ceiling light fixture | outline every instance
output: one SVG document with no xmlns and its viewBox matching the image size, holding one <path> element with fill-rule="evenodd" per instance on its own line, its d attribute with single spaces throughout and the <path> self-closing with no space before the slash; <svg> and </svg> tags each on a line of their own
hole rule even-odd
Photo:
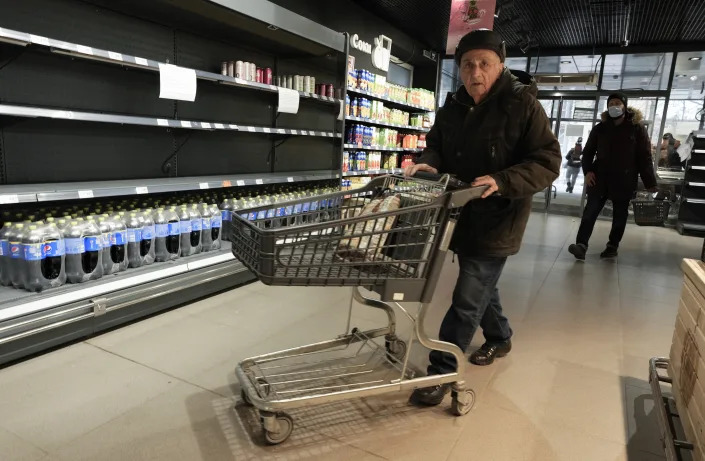
<svg viewBox="0 0 705 461">
<path fill-rule="evenodd" d="M 697 80 L 698 77 L 695 75 L 694 75 L 690 77 L 690 80 L 694 81 Z"/>
<path fill-rule="evenodd" d="M 568 60 L 564 60 L 560 62 L 563 64 L 569 64 L 573 61 Z"/>
<path fill-rule="evenodd" d="M 692 61 L 698 61 L 702 60 L 702 57 L 690 57 L 689 60 Z"/>
<path fill-rule="evenodd" d="M 681 78 L 686 77 L 688 76 L 685 74 L 680 74 L 676 75 L 677 78 Z"/>
</svg>

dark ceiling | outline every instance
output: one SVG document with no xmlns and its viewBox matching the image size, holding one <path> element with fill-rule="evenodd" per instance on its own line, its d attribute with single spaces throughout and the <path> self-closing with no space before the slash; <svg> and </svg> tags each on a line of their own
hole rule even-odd
<svg viewBox="0 0 705 461">
<path fill-rule="evenodd" d="M 620 48 L 626 32 L 629 45 L 623 52 L 635 52 L 646 47 L 656 50 L 666 47 L 705 48 L 705 0 L 497 0 L 499 16 L 495 22 L 495 29 L 505 38 L 510 54 L 521 55 L 520 48 L 525 48 L 527 37 L 531 50 L 526 54 L 536 54 L 539 45 L 542 53 L 552 51 L 559 53 L 589 49 L 594 47 L 601 49 Z M 360 5 L 435 50 L 445 50 L 451 0 L 354 0 Z"/>
</svg>

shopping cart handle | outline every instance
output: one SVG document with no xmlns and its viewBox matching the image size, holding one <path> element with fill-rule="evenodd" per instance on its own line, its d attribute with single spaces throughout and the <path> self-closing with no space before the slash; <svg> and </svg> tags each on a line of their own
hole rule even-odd
<svg viewBox="0 0 705 461">
<path fill-rule="evenodd" d="M 438 182 L 444 179 L 445 174 L 432 173 L 424 171 L 417 171 L 413 176 L 413 178 L 427 181 Z M 470 185 L 454 177 L 449 175 L 448 186 L 449 189 L 455 189 L 467 187 Z"/>
<path fill-rule="evenodd" d="M 456 208 L 465 206 L 469 201 L 481 198 L 482 196 L 487 190 L 489 186 L 482 185 L 484 186 L 465 187 L 451 191 L 450 208 Z"/>
</svg>

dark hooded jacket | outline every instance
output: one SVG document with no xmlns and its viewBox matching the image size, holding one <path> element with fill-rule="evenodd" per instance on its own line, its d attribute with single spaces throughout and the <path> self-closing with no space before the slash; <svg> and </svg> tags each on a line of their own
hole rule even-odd
<svg viewBox="0 0 705 461">
<path fill-rule="evenodd" d="M 650 139 L 642 122 L 642 115 L 639 110 L 629 107 L 626 113 L 624 122 L 617 126 L 609 117 L 608 112 L 602 113 L 602 121 L 593 128 L 583 151 L 582 165 L 585 174 L 591 172 L 595 173 L 596 185 L 587 188 L 587 193 L 594 196 L 603 197 L 619 201 L 630 200 L 637 188 L 639 175 L 647 189 L 657 186 L 652 160 Z"/>
<path fill-rule="evenodd" d="M 558 177 L 562 158 L 558 141 L 552 131 L 544 110 L 536 98 L 537 88 L 534 80 L 527 73 L 505 70 L 485 99 L 477 105 L 462 86 L 437 113 L 435 123 L 427 137 L 427 147 L 416 163 L 430 164 L 442 173 L 451 173 L 467 183 L 483 175 L 490 175 L 496 180 L 499 190 L 494 196 L 469 202 L 463 209 L 450 247 L 459 254 L 473 256 L 507 256 L 518 253 L 530 213 L 533 194 L 546 188 Z"/>
</svg>

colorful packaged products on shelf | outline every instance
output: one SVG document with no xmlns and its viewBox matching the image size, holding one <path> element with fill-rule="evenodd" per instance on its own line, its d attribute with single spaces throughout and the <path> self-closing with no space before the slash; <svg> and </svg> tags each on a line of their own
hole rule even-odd
<svg viewBox="0 0 705 461">
<path fill-rule="evenodd" d="M 414 159 L 413 155 L 405 155 L 402 157 L 402 161 L 400 167 L 400 168 L 404 169 L 409 166 L 412 166 L 414 163 Z"/>
<path fill-rule="evenodd" d="M 364 97 L 352 98 L 349 107 L 349 115 L 365 119 L 373 120 L 385 123 L 410 126 L 411 115 L 407 112 L 396 109 L 385 107 L 383 101 L 370 100 Z M 418 122 L 417 126 L 422 127 L 423 116 L 417 116 Z"/>
<path fill-rule="evenodd" d="M 398 168 L 398 153 L 366 152 L 362 151 L 354 152 L 349 152 L 345 151 L 343 158 L 343 172 L 365 171 L 369 170 L 394 169 Z"/>
<path fill-rule="evenodd" d="M 221 74 L 223 75 L 259 83 L 269 84 L 273 84 L 273 76 L 272 69 L 268 67 L 264 68 L 257 67 L 254 63 L 239 61 L 225 61 L 221 63 Z"/>
<path fill-rule="evenodd" d="M 431 110 L 435 110 L 435 93 L 424 89 L 416 88 L 407 88 L 387 82 L 384 76 L 377 75 L 369 71 L 362 69 L 350 69 L 351 63 L 349 60 L 348 65 L 348 87 L 354 89 L 366 91 L 378 96 L 388 98 L 403 103 L 419 106 Z"/>
</svg>

